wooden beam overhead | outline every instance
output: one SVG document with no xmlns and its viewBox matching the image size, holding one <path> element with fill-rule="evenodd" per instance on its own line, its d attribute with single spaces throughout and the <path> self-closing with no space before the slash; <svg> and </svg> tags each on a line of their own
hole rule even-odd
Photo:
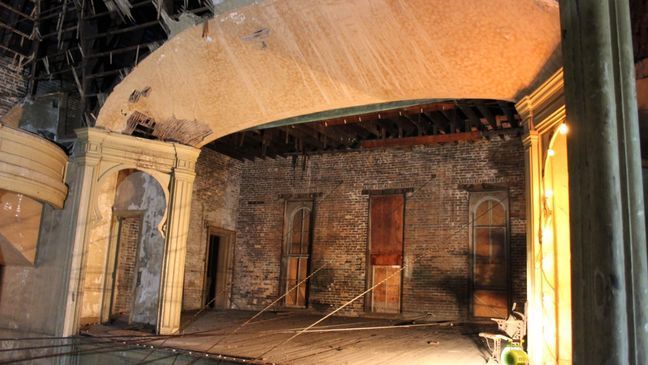
<svg viewBox="0 0 648 365">
<path fill-rule="evenodd" d="M 301 131 L 296 128 L 292 128 L 292 126 L 286 126 L 284 127 L 278 127 L 283 131 L 297 139 L 303 144 L 310 145 L 311 148 L 320 149 L 325 148 L 322 142 Z M 303 146 L 306 147 L 308 146 Z"/>
<path fill-rule="evenodd" d="M 433 144 L 456 142 L 463 141 L 475 141 L 481 139 L 482 137 L 481 133 L 477 131 L 460 133 L 440 135 L 432 135 L 412 137 L 407 137 L 395 139 L 369 140 L 362 141 L 361 147 L 366 148 L 373 148 L 396 147 Z"/>
<path fill-rule="evenodd" d="M 4 8 L 28 20 L 34 21 L 34 17 L 10 6 L 3 1 L 0 1 L 0 7 Z"/>
<path fill-rule="evenodd" d="M 16 55 L 26 58 L 28 58 L 28 56 L 21 53 L 12 49 L 1 44 L 0 45 L 0 49 L 2 49 L 6 51 L 14 53 Z"/>
<path fill-rule="evenodd" d="M 448 123 L 439 112 L 425 112 L 421 114 L 423 116 L 433 124 L 433 130 L 434 134 L 446 134 L 447 130 Z M 452 133 L 452 131 L 449 132 Z"/>
<path fill-rule="evenodd" d="M 380 129 L 374 122 L 370 121 L 365 121 L 355 124 L 359 127 L 365 130 L 375 137 L 378 138 L 382 138 L 381 130 Z"/>
<path fill-rule="evenodd" d="M 401 117 L 405 120 L 414 125 L 417 131 L 417 135 L 420 136 L 427 134 L 427 126 L 426 126 L 424 121 L 421 120 L 421 114 L 419 114 L 415 116 L 411 116 L 406 114 L 402 114 Z"/>
<path fill-rule="evenodd" d="M 503 111 L 508 121 L 511 125 L 513 128 L 513 126 L 518 127 L 517 122 L 515 116 L 516 112 L 513 104 L 508 102 L 498 101 L 499 106 Z"/>
<path fill-rule="evenodd" d="M 460 104 L 458 106 L 459 108 L 469 120 L 471 125 L 471 129 L 473 127 L 478 129 L 481 124 L 480 118 L 472 108 L 472 107 Z"/>
<path fill-rule="evenodd" d="M 30 40 L 32 39 L 31 35 L 30 35 L 19 30 L 15 28 L 0 21 L 0 28 L 3 28 L 8 30 L 28 40 Z"/>
<path fill-rule="evenodd" d="M 495 129 L 497 128 L 497 125 L 495 117 L 489 109 L 488 107 L 482 104 L 478 104 L 477 107 L 481 114 L 485 117 L 492 128 Z"/>
<path fill-rule="evenodd" d="M 327 137 L 327 141 L 332 143 L 329 144 L 335 145 L 340 144 L 344 138 L 345 134 L 340 133 L 337 129 L 333 128 L 325 127 L 319 123 L 313 123 L 309 126 L 321 134 Z"/>
</svg>

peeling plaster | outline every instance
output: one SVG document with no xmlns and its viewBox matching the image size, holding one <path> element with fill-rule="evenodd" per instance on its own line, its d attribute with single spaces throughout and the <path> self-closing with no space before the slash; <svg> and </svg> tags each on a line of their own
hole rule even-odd
<svg viewBox="0 0 648 365">
<path fill-rule="evenodd" d="M 133 301 L 132 322 L 155 325 L 157 321 L 158 303 L 160 291 L 161 275 L 165 241 L 158 227 L 165 214 L 166 204 L 164 192 L 155 178 L 148 174 L 141 172 L 134 172 L 126 177 L 117 188 L 114 207 L 115 211 L 143 211 L 143 216 L 137 267 L 140 277 L 140 281 L 135 290 L 135 297 Z"/>
<path fill-rule="evenodd" d="M 409 100 L 473 98 L 514 100 L 535 83 L 545 78 L 560 66 L 560 27 L 558 9 L 551 0 L 500 0 L 476 2 L 472 0 L 443 1 L 439 0 L 412 0 L 407 2 L 330 0 L 325 2 L 310 0 L 277 0 L 273 1 L 226 1 L 215 6 L 215 17 L 205 25 L 197 25 L 184 30 L 146 58 L 114 89 L 101 110 L 96 125 L 114 131 L 123 131 L 129 114 L 138 111 L 157 121 L 170 120 L 193 121 L 207 125 L 213 133 L 193 146 L 199 147 L 226 134 L 278 120 L 339 109 Z M 129 105 L 128 98 L 131 92 L 150 85 L 156 92 Z M 245 39 L 263 29 L 268 29 L 268 37 L 259 42 L 260 47 L 252 46 Z"/>
</svg>

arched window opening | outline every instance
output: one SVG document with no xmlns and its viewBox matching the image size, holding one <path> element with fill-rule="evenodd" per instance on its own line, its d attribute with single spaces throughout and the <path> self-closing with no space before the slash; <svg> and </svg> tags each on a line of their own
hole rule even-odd
<svg viewBox="0 0 648 365">
<path fill-rule="evenodd" d="M 285 301 L 285 305 L 289 307 L 306 307 L 308 291 L 307 290 L 307 281 L 303 281 L 308 275 L 309 269 L 311 238 L 311 222 L 312 202 L 288 202 L 286 214 L 287 218 L 285 253 L 285 289 L 286 294 Z"/>
<path fill-rule="evenodd" d="M 472 315 L 476 317 L 507 317 L 509 304 L 508 261 L 508 217 L 507 206 L 503 203 L 507 199 L 498 199 L 497 195 L 506 193 L 487 195 L 480 193 L 471 195 L 472 249 Z"/>
</svg>

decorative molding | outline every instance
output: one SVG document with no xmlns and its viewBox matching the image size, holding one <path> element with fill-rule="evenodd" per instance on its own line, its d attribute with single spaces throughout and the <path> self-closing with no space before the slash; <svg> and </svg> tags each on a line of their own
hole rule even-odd
<svg viewBox="0 0 648 365">
<path fill-rule="evenodd" d="M 165 240 L 165 250 L 164 265 L 161 275 L 161 287 L 157 327 L 158 333 L 166 334 L 175 333 L 179 327 L 182 293 L 184 265 L 192 188 L 195 175 L 194 169 L 200 150 L 195 148 L 175 143 L 168 143 L 119 134 L 96 128 L 85 128 L 75 130 L 78 137 L 70 163 L 78 170 L 74 183 L 73 212 L 74 220 L 69 238 L 73 246 L 69 276 L 70 280 L 67 297 L 63 334 L 67 336 L 77 334 L 80 312 L 80 305 L 83 301 L 81 285 L 84 281 L 85 271 L 85 257 L 88 246 L 88 242 L 99 191 L 98 186 L 108 176 L 124 169 L 135 169 L 150 174 L 161 186 L 167 202 L 165 214 L 160 224 Z"/>
<path fill-rule="evenodd" d="M 516 108 L 521 117 L 528 125 L 527 134 L 531 131 L 536 130 L 541 134 L 565 120 L 563 68 L 561 68 L 534 91 L 528 95 L 523 97 L 516 105 Z"/>
<path fill-rule="evenodd" d="M 39 201 L 48 203 L 57 208 L 63 208 L 64 203 L 68 190 L 64 182 L 68 159 L 66 153 L 56 145 L 37 135 L 18 129 L 11 128 L 0 124 L 0 189 L 11 191 L 23 194 Z"/>
</svg>

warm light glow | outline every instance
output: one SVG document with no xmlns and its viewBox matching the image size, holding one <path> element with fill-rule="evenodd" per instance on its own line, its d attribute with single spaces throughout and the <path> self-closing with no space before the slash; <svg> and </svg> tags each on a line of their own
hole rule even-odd
<svg viewBox="0 0 648 365">
<path fill-rule="evenodd" d="M 542 231 L 542 239 L 543 243 L 547 244 L 550 243 L 553 237 L 553 231 L 551 227 L 544 227 Z"/>
<path fill-rule="evenodd" d="M 548 156 L 553 157 L 555 155 L 555 151 L 553 149 L 549 149 L 548 152 Z"/>
<path fill-rule="evenodd" d="M 569 129 L 566 123 L 564 123 L 559 126 L 558 130 L 560 134 L 564 135 L 568 133 Z"/>
</svg>

